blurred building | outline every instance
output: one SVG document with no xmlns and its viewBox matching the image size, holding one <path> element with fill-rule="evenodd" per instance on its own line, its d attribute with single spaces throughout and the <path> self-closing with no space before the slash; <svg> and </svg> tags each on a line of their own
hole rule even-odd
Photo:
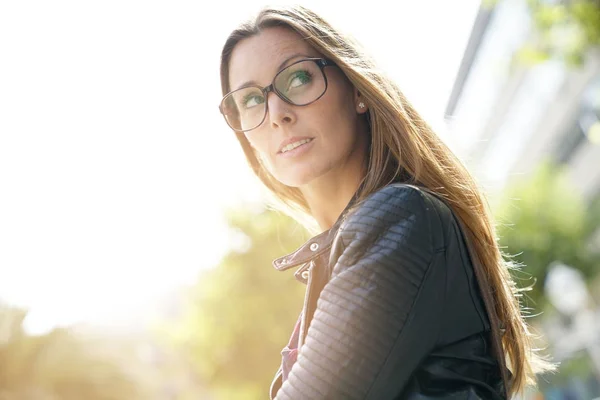
<svg viewBox="0 0 600 400">
<path fill-rule="evenodd" d="M 498 0 L 493 7 L 482 5 L 476 18 L 445 112 L 447 127 L 457 151 L 485 188 L 493 193 L 501 190 L 509 181 L 529 175 L 545 159 L 565 165 L 572 184 L 581 192 L 588 204 L 600 197 L 600 50 L 589 51 L 582 68 L 570 67 L 560 61 L 548 61 L 533 65 L 526 65 L 515 60 L 516 52 L 537 33 L 526 0 Z M 596 333 L 598 328 L 566 329 L 560 321 L 547 318 L 546 336 L 552 343 L 555 360 L 569 362 L 587 353 L 599 368 L 600 352 Z M 589 399 L 600 394 L 599 375 L 597 371 L 586 384 L 582 383 L 581 376 L 572 376 L 566 382 L 545 388 L 544 398 L 563 398 L 567 392 L 574 398 Z M 596 314 L 596 318 L 586 326 L 598 324 L 600 320 L 600 309 L 586 313 L 577 313 L 577 319 Z M 600 226 L 590 243 L 600 250 Z M 595 336 L 589 340 L 579 340 L 583 334 Z"/>
<path fill-rule="evenodd" d="M 446 119 L 449 131 L 458 146 L 458 151 L 485 186 L 491 189 L 500 189 L 512 178 L 530 173 L 542 159 L 547 158 L 567 165 L 572 180 L 589 202 L 600 195 L 600 51 L 591 52 L 581 69 L 570 68 L 559 61 L 549 61 L 530 67 L 514 61 L 513 55 L 536 32 L 525 0 L 501 0 L 493 7 L 482 6 L 479 11 L 446 109 Z"/>
</svg>

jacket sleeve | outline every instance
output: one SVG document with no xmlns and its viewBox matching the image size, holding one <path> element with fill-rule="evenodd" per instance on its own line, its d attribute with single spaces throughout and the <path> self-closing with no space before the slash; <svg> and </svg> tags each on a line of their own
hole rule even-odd
<svg viewBox="0 0 600 400">
<path fill-rule="evenodd" d="M 297 360 L 275 399 L 392 399 L 399 395 L 419 363 L 433 348 L 437 340 L 444 302 L 446 274 L 444 262 L 444 246 L 431 238 L 441 236 L 442 225 L 430 199 L 416 188 L 388 186 L 370 196 L 345 223 L 338 239 L 342 241 L 343 248 L 334 266 L 331 278 L 321 293 L 316 310 Z"/>
</svg>

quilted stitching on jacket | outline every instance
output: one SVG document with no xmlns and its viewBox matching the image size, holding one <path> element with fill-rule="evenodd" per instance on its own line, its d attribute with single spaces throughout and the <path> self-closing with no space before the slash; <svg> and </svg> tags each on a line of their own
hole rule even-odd
<svg viewBox="0 0 600 400">
<path fill-rule="evenodd" d="M 435 252 L 431 238 L 431 221 L 422 192 L 408 188 L 387 187 L 370 196 L 341 228 L 340 239 L 345 247 L 334 268 L 332 277 L 322 292 L 303 347 L 289 377 L 277 395 L 277 399 L 366 398 L 401 337 L 427 277 Z M 437 334 L 423 335 L 420 347 L 430 350 L 434 345 Z M 417 362 L 423 357 L 424 353 L 417 357 Z M 397 375 L 396 381 L 403 380 Z"/>
</svg>

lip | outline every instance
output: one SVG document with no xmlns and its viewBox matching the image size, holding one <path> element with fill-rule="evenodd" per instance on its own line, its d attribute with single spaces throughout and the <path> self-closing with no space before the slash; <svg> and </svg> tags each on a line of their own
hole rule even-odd
<svg viewBox="0 0 600 400">
<path fill-rule="evenodd" d="M 297 159 L 307 153 L 310 152 L 313 146 L 315 139 L 313 139 L 308 142 L 297 147 L 292 150 L 285 152 L 277 154 L 278 157 L 286 159 Z"/>
<path fill-rule="evenodd" d="M 281 142 L 277 154 L 282 154 L 282 149 L 286 146 L 295 142 L 307 139 L 315 140 L 314 139 L 313 137 L 291 137 Z"/>
</svg>

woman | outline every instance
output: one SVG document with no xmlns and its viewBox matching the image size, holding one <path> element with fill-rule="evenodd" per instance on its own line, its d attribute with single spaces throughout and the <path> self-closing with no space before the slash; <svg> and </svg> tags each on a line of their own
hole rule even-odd
<svg viewBox="0 0 600 400">
<path fill-rule="evenodd" d="M 535 353 L 516 297 L 517 291 L 495 240 L 493 223 L 483 197 L 470 175 L 397 89 L 354 44 L 317 15 L 302 7 L 264 8 L 255 19 L 231 33 L 222 51 L 221 80 L 224 97 L 219 109 L 235 133 L 253 170 L 287 212 L 301 220 L 316 223 L 318 234 L 295 252 L 273 262 L 279 271 L 298 266 L 296 278 L 307 284 L 305 302 L 297 324 L 283 353 L 282 364 L 271 386 L 271 398 L 282 399 L 507 399 L 535 381 L 535 374 L 553 368 Z"/>
</svg>

